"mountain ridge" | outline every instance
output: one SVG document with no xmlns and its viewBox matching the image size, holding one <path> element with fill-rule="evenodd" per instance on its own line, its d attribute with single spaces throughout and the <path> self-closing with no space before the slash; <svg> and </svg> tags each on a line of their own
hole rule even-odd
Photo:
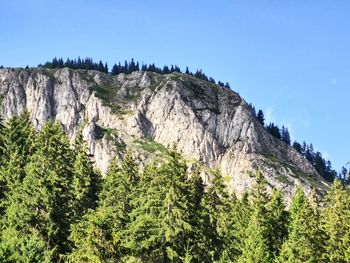
<svg viewBox="0 0 350 263">
<path fill-rule="evenodd" d="M 98 71 L 76 70 L 66 68 L 60 69 L 48 69 L 40 68 L 18 69 L 0 69 L 0 94 L 2 98 L 2 114 L 5 119 L 19 114 L 26 108 L 31 112 L 32 122 L 36 128 L 41 128 L 46 121 L 52 118 L 60 121 L 72 140 L 80 129 L 88 143 L 90 152 L 94 155 L 96 167 L 105 172 L 112 157 L 121 155 L 127 147 L 143 146 L 147 143 L 161 144 L 167 147 L 176 144 L 178 149 L 188 158 L 194 159 L 210 167 L 217 167 L 223 175 L 229 178 L 228 185 L 231 190 L 241 193 L 250 188 L 254 180 L 253 172 L 260 169 L 270 185 L 282 189 L 288 200 L 294 192 L 296 185 L 302 185 L 305 190 L 310 193 L 313 186 L 322 192 L 329 185 L 320 177 L 309 162 L 290 146 L 270 135 L 252 114 L 247 103 L 235 92 L 229 89 L 182 73 L 160 74 L 150 72 L 136 71 L 127 75 L 123 73 L 113 76 Z M 136 153 L 140 160 L 147 159 L 144 154 Z"/>
</svg>

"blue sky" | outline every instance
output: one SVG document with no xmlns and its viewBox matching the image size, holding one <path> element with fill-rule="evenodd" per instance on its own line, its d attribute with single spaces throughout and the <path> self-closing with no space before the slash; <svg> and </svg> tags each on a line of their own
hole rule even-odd
<svg viewBox="0 0 350 263">
<path fill-rule="evenodd" d="M 147 63 L 154 62 L 159 65 L 176 64 L 183 68 L 188 65 L 192 70 L 202 68 L 206 74 L 224 82 L 229 81 L 233 90 L 238 91 L 245 99 L 264 111 L 268 121 L 274 121 L 280 125 L 285 124 L 290 130 L 293 138 L 302 141 L 312 142 L 316 148 L 332 161 L 333 167 L 338 170 L 350 160 L 349 120 L 350 52 L 350 1 L 334 0 L 251 0 L 179 1 L 157 0 L 153 1 L 63 0 L 1 0 L 0 5 L 1 14 L 0 55 L 0 65 L 9 66 L 37 65 L 55 57 L 91 57 L 97 60 L 107 61 L 110 65 L 116 61 L 133 58 Z"/>
</svg>

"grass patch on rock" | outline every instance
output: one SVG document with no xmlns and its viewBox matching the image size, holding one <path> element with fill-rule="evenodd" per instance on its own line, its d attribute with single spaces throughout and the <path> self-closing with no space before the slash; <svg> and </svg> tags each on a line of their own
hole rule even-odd
<svg viewBox="0 0 350 263">
<path fill-rule="evenodd" d="M 97 124 L 95 126 L 94 133 L 94 137 L 96 140 L 100 140 L 106 135 L 112 135 L 115 131 L 114 129 L 110 128 L 105 128 Z"/>
<path fill-rule="evenodd" d="M 142 140 L 137 139 L 133 142 L 140 145 L 140 148 L 150 153 L 158 153 L 156 152 L 163 153 L 167 153 L 168 151 L 166 147 L 162 144 L 150 139 Z"/>
<path fill-rule="evenodd" d="M 116 95 L 118 89 L 116 86 L 110 85 L 97 85 L 92 87 L 92 90 L 95 91 L 95 95 L 99 98 L 106 102 L 111 102 Z"/>
</svg>

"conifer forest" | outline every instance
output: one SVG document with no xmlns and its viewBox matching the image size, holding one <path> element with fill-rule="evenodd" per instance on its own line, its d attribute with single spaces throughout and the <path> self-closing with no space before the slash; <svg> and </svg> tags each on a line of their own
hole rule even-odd
<svg viewBox="0 0 350 263">
<path fill-rule="evenodd" d="M 200 176 L 204 169 L 199 165 L 189 166 L 183 156 L 174 148 L 167 150 L 163 158 L 141 166 L 133 159 L 133 152 L 127 152 L 121 161 L 113 160 L 105 177 L 95 170 L 82 135 L 77 134 L 74 144 L 70 143 L 60 124 L 53 121 L 48 122 L 38 131 L 33 128 L 27 111 L 17 117 L 13 117 L 1 124 L 0 132 L 0 262 L 7 262 L 203 262 L 291 262 L 350 262 L 350 195 L 340 180 L 336 179 L 327 192 L 320 194 L 316 192 L 304 193 L 301 187 L 297 189 L 291 201 L 287 202 L 279 189 L 270 190 L 261 172 L 255 171 L 256 182 L 251 190 L 239 196 L 226 190 L 224 177 L 215 169 L 204 171 L 211 178 L 210 183 L 205 183 Z"/>
</svg>

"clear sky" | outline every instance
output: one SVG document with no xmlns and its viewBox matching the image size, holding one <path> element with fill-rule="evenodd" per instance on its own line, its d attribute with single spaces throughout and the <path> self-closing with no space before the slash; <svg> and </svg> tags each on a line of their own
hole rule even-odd
<svg viewBox="0 0 350 263">
<path fill-rule="evenodd" d="M 349 121 L 350 71 L 350 0 L 230 0 L 194 1 L 142 0 L 137 1 L 87 0 L 0 0 L 0 65 L 9 66 L 30 66 L 45 62 L 55 56 L 64 58 L 89 57 L 99 60 L 107 61 L 109 65 L 116 61 L 134 58 L 141 62 L 149 63 L 154 62 L 160 66 L 167 64 L 176 64 L 183 68 L 188 65 L 191 70 L 203 69 L 206 74 L 224 82 L 229 81 L 232 89 L 239 92 L 245 99 L 264 111 L 267 121 L 272 121 L 280 125 L 285 124 L 289 129 L 293 138 L 302 141 L 312 142 L 317 150 L 321 151 L 325 157 L 330 159 L 337 170 L 350 159 Z"/>
</svg>

